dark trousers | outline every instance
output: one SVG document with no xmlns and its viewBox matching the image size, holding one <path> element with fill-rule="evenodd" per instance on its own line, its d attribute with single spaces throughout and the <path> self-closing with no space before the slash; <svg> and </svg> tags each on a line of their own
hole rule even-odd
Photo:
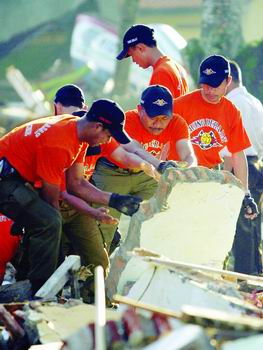
<svg viewBox="0 0 263 350">
<path fill-rule="evenodd" d="M 32 284 L 33 292 L 37 291 L 42 285 L 52 274 L 56 270 L 58 263 L 61 235 L 62 220 L 59 211 L 40 198 L 38 193 L 27 183 L 24 182 L 22 178 L 15 176 L 11 176 L 0 181 L 0 211 L 8 217 L 19 224 L 25 226 L 28 245 L 27 257 L 29 264 L 28 277 Z M 0 253 L 1 255 L 1 246 Z"/>
<path fill-rule="evenodd" d="M 108 276 L 110 262 L 107 250 L 98 224 L 95 219 L 87 215 L 80 213 L 61 200 L 60 209 L 63 220 L 62 245 L 62 251 L 65 255 L 76 254 L 80 256 L 81 260 L 81 265 L 87 267 L 89 271 L 87 276 L 82 276 L 86 278 L 81 289 L 81 296 L 84 302 L 90 303 L 94 302 L 94 270 L 96 266 L 101 265 L 104 270 L 104 276 Z"/>
<path fill-rule="evenodd" d="M 245 218 L 242 208 L 237 222 L 236 231 L 232 248 L 232 252 L 234 256 L 234 271 L 249 274 L 262 274 L 262 255 L 261 232 L 261 212 L 257 218 L 251 221 L 251 220 Z M 247 156 L 249 176 L 249 188 L 252 196 L 257 204 L 260 212 L 260 200 L 263 189 L 263 169 L 259 162 L 257 157 Z"/>
</svg>

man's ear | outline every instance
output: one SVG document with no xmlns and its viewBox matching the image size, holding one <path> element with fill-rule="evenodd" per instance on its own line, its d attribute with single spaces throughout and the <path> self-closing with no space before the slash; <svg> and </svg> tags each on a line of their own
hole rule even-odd
<svg viewBox="0 0 263 350">
<path fill-rule="evenodd" d="M 141 43 L 140 43 L 136 45 L 136 48 L 141 52 L 139 53 L 144 53 L 147 47 L 145 44 Z"/>
<path fill-rule="evenodd" d="M 94 126 L 97 131 L 101 131 L 103 128 L 103 124 L 99 122 L 95 122 L 94 125 Z"/>
<path fill-rule="evenodd" d="M 142 115 L 143 107 L 139 104 L 138 103 L 137 108 L 139 116 L 141 116 Z"/>
<path fill-rule="evenodd" d="M 63 114 L 63 107 L 61 103 L 59 102 L 55 103 L 54 104 L 54 109 L 55 115 L 59 115 Z"/>
<path fill-rule="evenodd" d="M 232 81 L 232 76 L 228 76 L 227 79 L 227 86 L 228 88 L 231 83 Z"/>
</svg>

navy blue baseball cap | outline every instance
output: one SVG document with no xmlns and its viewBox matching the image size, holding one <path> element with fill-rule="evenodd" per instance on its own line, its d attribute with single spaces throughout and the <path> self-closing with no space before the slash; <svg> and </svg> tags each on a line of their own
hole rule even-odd
<svg viewBox="0 0 263 350">
<path fill-rule="evenodd" d="M 131 140 L 128 135 L 124 130 L 125 115 L 122 109 L 119 104 L 109 99 L 100 99 L 93 102 L 90 108 L 86 114 L 86 118 L 90 121 L 96 121 L 102 123 L 105 128 L 109 130 L 113 138 L 117 141 L 122 144 L 128 144 Z"/>
<path fill-rule="evenodd" d="M 162 115 L 169 117 L 173 117 L 173 97 L 169 89 L 163 86 L 159 85 L 151 85 L 142 92 L 140 104 L 145 110 L 148 116 L 151 118 Z"/>
<path fill-rule="evenodd" d="M 199 84 L 200 83 L 206 84 L 212 87 L 218 87 L 223 81 L 225 79 L 230 75 L 230 69 L 229 62 L 224 56 L 218 55 L 211 55 L 201 62 L 199 70 L 200 70 Z"/>
<path fill-rule="evenodd" d="M 123 48 L 116 58 L 119 60 L 121 60 L 128 57 L 128 52 L 129 48 L 135 46 L 140 43 L 142 43 L 148 46 L 156 46 L 156 41 L 154 35 L 154 29 L 142 24 L 136 24 L 138 25 L 134 25 L 128 29 L 124 35 L 123 40 Z"/>
<path fill-rule="evenodd" d="M 85 98 L 82 89 L 77 86 L 73 84 L 67 84 L 58 89 L 56 93 L 54 100 L 55 103 L 61 103 L 63 106 L 67 107 L 71 106 L 75 106 L 79 108 L 82 108 L 85 103 Z"/>
</svg>

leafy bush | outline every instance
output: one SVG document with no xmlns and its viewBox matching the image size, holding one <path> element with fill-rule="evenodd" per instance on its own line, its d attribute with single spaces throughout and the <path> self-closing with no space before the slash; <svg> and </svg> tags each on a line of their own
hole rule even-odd
<svg viewBox="0 0 263 350">
<path fill-rule="evenodd" d="M 261 41 L 255 42 L 244 45 L 242 49 L 238 53 L 235 57 L 230 57 L 222 52 L 222 54 L 229 58 L 234 60 L 240 65 L 242 72 L 243 79 L 243 83 L 249 91 L 263 102 L 263 40 Z M 205 57 L 205 52 L 201 44 L 201 40 L 197 39 L 191 39 L 188 44 L 184 51 L 184 55 L 190 72 L 197 86 L 199 73 L 198 69 L 201 62 Z"/>
<path fill-rule="evenodd" d="M 199 73 L 199 66 L 201 62 L 205 56 L 204 50 L 201 45 L 201 41 L 198 39 L 192 39 L 188 41 L 188 46 L 184 49 L 183 54 L 188 68 L 196 86 L 198 85 Z"/>
<path fill-rule="evenodd" d="M 242 71 L 243 79 L 243 84 L 245 85 L 249 92 L 253 94 L 263 102 L 263 40 L 258 42 L 254 42 L 247 45 L 237 54 L 235 60 L 240 66 Z"/>
</svg>

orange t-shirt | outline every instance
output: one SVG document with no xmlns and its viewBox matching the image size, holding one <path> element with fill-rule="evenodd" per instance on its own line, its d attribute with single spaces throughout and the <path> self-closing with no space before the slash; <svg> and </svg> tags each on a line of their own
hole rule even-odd
<svg viewBox="0 0 263 350">
<path fill-rule="evenodd" d="M 184 74 L 181 73 L 181 70 L 172 59 L 166 56 L 162 56 L 154 65 L 152 75 L 150 80 L 149 85 L 153 85 L 157 84 L 162 85 L 168 88 L 173 96 L 175 98 L 184 94 L 188 91 L 188 85 Z"/>
<path fill-rule="evenodd" d="M 95 169 L 96 164 L 97 160 L 101 157 L 105 157 L 107 158 L 120 146 L 118 142 L 113 138 L 112 137 L 108 143 L 93 147 L 88 147 L 85 157 L 84 166 L 84 175 L 86 179 L 90 179 Z"/>
<path fill-rule="evenodd" d="M 120 146 L 118 142 L 113 138 L 111 138 L 110 141 L 105 144 L 97 145 L 99 146 L 89 147 L 87 148 L 84 160 L 84 177 L 88 180 L 90 179 L 95 169 L 97 160 L 101 157 L 109 157 L 114 151 L 114 150 Z M 66 179 L 64 175 L 60 187 L 60 189 L 62 192 L 66 190 Z"/>
<path fill-rule="evenodd" d="M 219 152 L 226 146 L 231 153 L 235 153 L 244 150 L 250 146 L 250 142 L 242 123 L 242 119 L 240 111 L 235 107 L 231 101 L 224 97 L 222 97 L 219 103 L 215 104 L 210 103 L 204 100 L 200 90 L 196 90 L 174 100 L 174 112 L 182 116 L 189 126 L 191 142 L 193 146 L 199 165 L 211 168 L 221 163 L 222 159 Z"/>
<path fill-rule="evenodd" d="M 181 65 L 179 63 L 175 63 L 179 72 L 180 72 L 181 80 L 182 80 L 183 90 L 182 88 L 183 93 L 181 94 L 185 94 L 189 92 L 189 86 L 187 80 L 187 72 L 185 68 Z"/>
<path fill-rule="evenodd" d="M 162 133 L 158 135 L 154 135 L 145 129 L 141 121 L 137 110 L 130 110 L 125 113 L 125 130 L 131 138 L 139 142 L 143 147 L 147 151 L 156 157 L 163 160 L 170 159 L 176 160 L 180 160 L 179 156 L 176 150 L 176 145 L 177 141 L 184 139 L 189 139 L 189 131 L 187 125 L 183 119 L 179 115 L 174 115 L 170 122 L 168 126 Z M 109 160 L 120 167 L 125 167 L 115 161 L 110 157 L 108 157 Z"/>
<path fill-rule="evenodd" d="M 59 116 L 49 117 L 38 119 L 18 127 L 13 130 L 0 139 L 0 158 L 5 157 L 20 174 L 26 180 L 33 183 L 43 180 L 51 184 L 60 185 L 63 172 L 75 162 L 83 162 L 87 144 L 79 142 L 77 132 L 77 117 L 66 115 L 63 117 Z"/>
<path fill-rule="evenodd" d="M 4 277 L 6 266 L 7 263 L 11 261 L 15 254 L 18 248 L 21 237 L 19 236 L 12 236 L 10 233 L 10 229 L 13 222 L 12 220 L 8 218 L 4 215 L 0 213 L 0 250 L 1 248 L 0 255 L 0 285 Z"/>
</svg>

